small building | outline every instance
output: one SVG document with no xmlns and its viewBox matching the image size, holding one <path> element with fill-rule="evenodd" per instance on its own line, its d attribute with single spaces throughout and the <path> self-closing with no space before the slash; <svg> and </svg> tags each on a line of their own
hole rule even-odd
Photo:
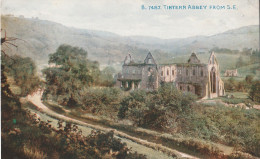
<svg viewBox="0 0 260 159">
<path fill-rule="evenodd" d="M 225 95 L 224 84 L 220 77 L 219 66 L 215 54 L 211 53 L 210 57 L 207 64 L 201 63 L 196 54 L 192 53 L 190 57 L 186 63 L 182 63 L 164 64 L 158 65 L 150 52 L 148 54 L 143 63 L 137 63 L 132 60 L 131 55 L 127 56 L 122 67 L 122 73 L 118 74 L 117 85 L 121 88 L 125 90 L 131 90 L 140 89 L 149 91 L 158 89 L 162 83 L 171 83 L 178 89 L 185 92 L 191 92 L 197 95 L 202 98 L 212 98 Z"/>
<path fill-rule="evenodd" d="M 235 70 L 226 70 L 224 74 L 225 77 L 237 77 L 238 76 L 238 72 L 237 69 L 233 69 Z"/>
</svg>

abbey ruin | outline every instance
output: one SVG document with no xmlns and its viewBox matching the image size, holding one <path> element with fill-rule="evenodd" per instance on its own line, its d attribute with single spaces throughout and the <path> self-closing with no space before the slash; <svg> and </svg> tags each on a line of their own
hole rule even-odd
<svg viewBox="0 0 260 159">
<path fill-rule="evenodd" d="M 126 56 L 124 63 L 122 67 L 122 73 L 118 73 L 117 86 L 125 90 L 131 90 L 140 89 L 149 91 L 158 89 L 162 83 L 171 83 L 178 89 L 185 92 L 191 92 L 197 95 L 201 98 L 212 98 L 225 95 L 224 84 L 220 77 L 219 65 L 215 55 L 212 51 L 207 64 L 201 63 L 195 53 L 192 53 L 190 57 L 186 63 L 177 63 L 161 65 L 157 64 L 151 53 L 148 54 L 143 63 L 136 63 L 131 57 L 131 55 Z"/>
</svg>

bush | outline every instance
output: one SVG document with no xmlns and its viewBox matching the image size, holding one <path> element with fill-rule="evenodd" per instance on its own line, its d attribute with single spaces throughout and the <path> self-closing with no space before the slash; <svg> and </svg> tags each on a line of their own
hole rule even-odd
<svg viewBox="0 0 260 159">
<path fill-rule="evenodd" d="M 193 113 L 190 115 L 186 116 L 183 125 L 186 125 L 181 127 L 181 132 L 189 136 L 194 136 L 215 142 L 223 143 L 227 145 L 234 146 L 238 150 L 245 151 L 260 157 L 259 150 L 260 145 L 259 141 L 260 137 L 260 132 L 258 128 L 258 122 L 260 119 L 260 113 L 258 110 L 250 109 L 249 110 L 243 109 L 226 107 L 221 105 L 211 106 L 198 105 L 192 109 Z"/>
<path fill-rule="evenodd" d="M 82 101 L 81 101 L 83 105 L 83 109 L 88 110 L 95 114 L 109 114 L 113 113 L 118 112 L 120 102 L 122 93 L 120 89 L 114 88 L 92 88 L 94 87 L 86 89 L 80 93 L 82 97 Z"/>
<path fill-rule="evenodd" d="M 250 154 L 237 151 L 235 152 L 234 152 L 227 158 L 232 159 L 254 159 L 256 158 L 251 155 Z"/>
<path fill-rule="evenodd" d="M 146 96 L 147 96 L 145 91 L 141 90 L 137 90 L 132 92 L 131 91 L 130 95 L 122 99 L 120 109 L 119 107 L 118 117 L 122 119 L 126 117 L 133 121 L 138 125 L 141 125 L 143 119 L 144 111 L 147 109 L 146 104 L 147 100 Z"/>
<path fill-rule="evenodd" d="M 27 57 L 26 58 L 19 56 L 15 55 L 15 56 L 8 57 L 10 56 L 2 56 L 2 65 L 4 66 L 4 70 L 7 76 L 13 77 L 14 81 L 13 85 L 15 85 L 19 87 L 21 91 L 20 92 L 18 95 L 21 97 L 26 96 L 38 90 L 38 89 L 42 84 L 38 76 L 37 75 L 36 68 L 35 64 L 31 58 Z"/>
<path fill-rule="evenodd" d="M 233 91 L 247 92 L 249 91 L 251 87 L 254 82 L 253 79 L 254 77 L 251 75 L 247 75 L 244 80 L 240 81 L 236 81 L 233 77 L 230 78 L 224 82 L 225 84 L 225 90 L 228 91 L 235 92 Z"/>
<path fill-rule="evenodd" d="M 104 86 L 111 87 L 116 83 L 116 81 L 113 76 L 115 73 L 116 75 L 116 70 L 112 67 L 108 67 L 104 68 L 101 72 L 100 79 L 100 85 Z"/>
<path fill-rule="evenodd" d="M 21 109 L 14 114 L 13 118 L 16 118 L 18 122 L 15 124 L 10 123 L 10 121 L 6 120 L 2 121 L 2 158 L 12 158 L 16 157 L 23 158 L 50 158 L 54 157 L 67 159 L 72 158 L 95 158 L 100 159 L 104 157 L 111 158 L 123 159 L 134 158 L 145 159 L 146 157 L 140 154 L 130 152 L 130 150 L 125 143 L 122 143 L 119 138 L 115 138 L 113 132 L 103 133 L 99 131 L 92 131 L 89 136 L 83 136 L 81 130 L 77 126 L 70 123 L 65 123 L 65 127 L 60 120 L 58 123 L 58 129 L 54 128 L 46 122 L 40 121 L 32 114 Z"/>
<path fill-rule="evenodd" d="M 133 121 L 136 125 L 149 128 L 161 130 L 168 130 L 173 128 L 174 122 L 176 118 L 177 113 L 185 113 L 189 112 L 190 107 L 193 101 L 194 102 L 196 98 L 193 94 L 187 93 L 183 93 L 179 91 L 174 87 L 172 87 L 165 83 L 158 91 L 151 92 L 147 92 L 139 90 L 131 92 L 130 95 L 123 98 L 121 102 L 121 106 L 118 113 L 118 118 L 127 118 Z"/>
<path fill-rule="evenodd" d="M 260 81 L 257 81 L 253 83 L 250 90 L 249 94 L 249 98 L 256 102 L 260 103 Z"/>
</svg>

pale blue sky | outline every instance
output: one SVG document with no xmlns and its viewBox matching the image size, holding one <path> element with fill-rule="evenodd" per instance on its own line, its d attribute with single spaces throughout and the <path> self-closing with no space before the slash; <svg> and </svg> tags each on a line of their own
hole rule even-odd
<svg viewBox="0 0 260 159">
<path fill-rule="evenodd" d="M 153 36 L 161 38 L 181 38 L 198 35 L 213 35 L 227 30 L 249 25 L 259 25 L 259 0 L 1 0 L 1 6 L 2 14 L 13 14 L 16 16 L 23 15 L 28 18 L 33 17 L 37 17 L 41 19 L 53 21 L 69 26 L 79 28 L 109 31 L 123 36 L 136 35 Z M 234 10 L 190 10 L 168 11 L 164 10 L 150 11 L 142 11 L 140 6 L 144 4 L 145 6 L 150 5 L 194 5 L 236 5 L 238 9 Z"/>
</svg>

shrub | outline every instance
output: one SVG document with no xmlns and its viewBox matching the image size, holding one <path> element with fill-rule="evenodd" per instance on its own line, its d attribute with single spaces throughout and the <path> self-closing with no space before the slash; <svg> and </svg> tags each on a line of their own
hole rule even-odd
<svg viewBox="0 0 260 159">
<path fill-rule="evenodd" d="M 111 66 L 109 67 L 104 68 L 101 72 L 100 79 L 100 85 L 105 86 L 112 87 L 116 82 L 113 76 L 116 72 L 116 70 L 112 67 Z"/>
<path fill-rule="evenodd" d="M 249 98 L 256 102 L 260 103 L 260 81 L 257 81 L 253 83 L 250 90 L 249 94 Z"/>
<path fill-rule="evenodd" d="M 232 159 L 254 159 L 256 158 L 251 155 L 250 154 L 237 151 L 235 152 L 234 152 L 227 158 Z"/>
<path fill-rule="evenodd" d="M 121 100 L 121 95 L 122 93 L 120 89 L 114 88 L 97 88 L 89 87 L 91 88 L 86 89 L 80 93 L 82 97 L 82 101 L 81 101 L 83 105 L 83 109 L 85 109 L 90 111 L 93 113 L 100 114 L 113 113 L 118 112 L 120 100 Z"/>
<path fill-rule="evenodd" d="M 211 106 L 197 105 L 196 107 L 194 106 L 192 110 L 194 112 L 190 115 L 186 116 L 183 125 L 186 125 L 181 127 L 181 132 L 189 136 L 195 136 L 200 138 L 217 142 L 223 143 L 227 145 L 234 146 L 238 150 L 245 151 L 255 155 L 259 157 L 259 150 L 260 144 L 259 146 L 260 133 L 258 127 L 258 123 L 260 116 L 260 111 L 253 109 L 246 110 L 246 109 L 233 108 L 227 107 L 220 105 Z"/>
<path fill-rule="evenodd" d="M 144 111 L 147 109 L 146 104 L 147 99 L 146 98 L 146 92 L 142 90 L 138 90 L 131 92 L 130 95 L 122 99 L 120 109 L 119 107 L 118 117 L 121 118 L 121 119 L 126 117 L 130 119 L 136 123 L 137 125 L 141 125 L 143 119 Z"/>
<path fill-rule="evenodd" d="M 114 137 L 113 131 L 106 133 L 102 133 L 99 131 L 92 131 L 89 136 L 83 136 L 81 130 L 79 130 L 77 126 L 67 122 L 64 127 L 61 121 L 58 122 L 58 129 L 54 128 L 46 122 L 40 121 L 33 115 L 23 110 L 18 111 L 14 116 L 20 123 L 12 124 L 8 121 L 2 121 L 2 127 L 3 125 L 2 134 L 2 158 L 12 158 L 16 157 L 23 158 L 44 158 L 57 157 L 66 159 L 67 158 L 103 158 L 103 156 L 107 156 L 109 158 L 116 158 L 120 159 L 129 158 L 134 158 L 145 159 L 146 157 L 142 155 L 136 153 L 132 153 L 125 143 L 122 143 L 120 139 Z"/>
<path fill-rule="evenodd" d="M 26 96 L 36 91 L 42 84 L 38 76 L 37 76 L 35 63 L 34 62 L 31 58 L 27 57 L 26 58 L 19 56 L 15 55 L 10 57 L 8 56 L 2 56 L 2 65 L 5 67 L 3 68 L 7 76 L 9 76 L 13 78 L 15 82 L 14 81 L 14 85 L 18 86 L 20 89 L 21 90 L 18 95 L 21 96 Z"/>
<path fill-rule="evenodd" d="M 151 92 L 147 92 L 139 90 L 131 92 L 130 95 L 122 99 L 120 108 L 118 114 L 118 118 L 127 118 L 135 122 L 136 125 L 155 129 L 160 129 L 167 130 L 172 128 L 174 124 L 174 121 L 176 118 L 177 113 L 184 113 L 188 112 L 192 102 L 195 101 L 196 97 L 189 93 L 183 93 L 179 91 L 174 87 L 167 84 L 165 84 L 157 91 Z"/>
</svg>

